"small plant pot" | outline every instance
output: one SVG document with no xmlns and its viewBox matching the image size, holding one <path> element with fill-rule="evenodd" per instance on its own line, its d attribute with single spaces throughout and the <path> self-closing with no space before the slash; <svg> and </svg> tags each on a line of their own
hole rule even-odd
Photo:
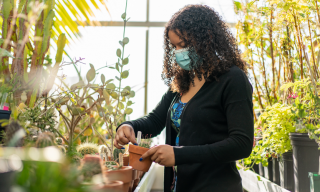
<svg viewBox="0 0 320 192">
<path fill-rule="evenodd" d="M 269 180 L 272 181 L 273 179 L 273 169 L 272 171 L 273 165 L 272 158 L 269 158 L 268 161 L 268 166 L 266 167 L 264 167 L 264 177 Z"/>
<path fill-rule="evenodd" d="M 106 178 L 108 182 L 117 181 L 122 181 L 123 183 L 123 190 L 124 192 L 128 192 L 128 191 L 130 187 L 133 176 L 132 177 L 133 170 L 131 166 L 124 166 L 117 170 L 108 170 L 106 169 L 103 171 Z"/>
<path fill-rule="evenodd" d="M 320 191 L 320 175 L 317 173 L 309 172 L 308 175 L 309 173 L 310 183 L 310 192 L 316 192 Z"/>
<path fill-rule="evenodd" d="M 309 172 L 317 172 L 319 169 L 319 156 L 318 147 L 317 143 L 313 140 L 310 139 L 307 133 L 290 133 L 289 136 L 293 149 L 293 160 L 294 174 L 295 192 L 305 192 L 310 190 L 310 182 L 308 177 L 307 177 Z"/>
<path fill-rule="evenodd" d="M 131 184 L 129 188 L 129 192 L 132 192 L 133 190 L 134 180 L 138 179 L 138 171 L 134 169 L 133 170 L 132 175 L 132 179 Z"/>
<path fill-rule="evenodd" d="M 259 163 L 259 175 L 263 177 L 264 177 L 264 168 L 262 164 L 263 163 Z"/>
<path fill-rule="evenodd" d="M 98 192 L 127 192 L 125 191 L 124 190 L 123 184 L 125 184 L 121 181 L 113 181 L 104 185 L 101 185 L 93 187 L 93 191 Z"/>
<path fill-rule="evenodd" d="M 0 173 L 0 191 L 2 192 L 7 191 L 11 191 L 11 188 L 14 178 L 15 171 L 8 171 L 10 172 L 6 172 Z"/>
<path fill-rule="evenodd" d="M 151 157 L 148 157 L 139 162 L 139 160 L 143 154 L 149 150 L 148 148 L 141 147 L 133 145 L 129 145 L 129 165 L 131 166 L 135 169 L 140 171 L 147 172 L 152 164 Z"/>
<path fill-rule="evenodd" d="M 128 166 L 129 164 L 129 155 L 124 155 L 123 158 L 123 164 L 124 166 Z"/>
<path fill-rule="evenodd" d="M 292 152 L 287 152 L 282 154 L 282 159 L 283 160 L 279 161 L 280 173 L 280 186 L 290 191 L 294 191 L 294 176 L 293 161 Z"/>
<path fill-rule="evenodd" d="M 5 119 L 9 120 L 11 113 L 11 111 L 1 110 L 0 111 L 0 120 Z M 0 123 L 0 133 L 3 131 L 5 131 L 5 127 L 2 127 Z M 1 133 L 0 135 L 0 142 L 1 142 L 3 138 Z"/>
<path fill-rule="evenodd" d="M 272 181 L 278 185 L 280 185 L 280 174 L 279 165 L 278 158 L 273 158 L 272 161 L 272 165 L 273 177 Z"/>
</svg>

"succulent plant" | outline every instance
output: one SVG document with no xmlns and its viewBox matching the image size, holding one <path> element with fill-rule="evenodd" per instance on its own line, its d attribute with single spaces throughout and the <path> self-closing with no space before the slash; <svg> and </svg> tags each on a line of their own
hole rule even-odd
<svg viewBox="0 0 320 192">
<path fill-rule="evenodd" d="M 86 181 L 90 181 L 94 175 L 103 173 L 102 172 L 101 163 L 101 158 L 97 155 L 85 155 L 83 160 L 83 164 L 81 170 L 84 177 L 85 182 Z"/>
<path fill-rule="evenodd" d="M 63 143 L 63 139 L 61 137 L 57 137 L 56 139 L 56 143 L 59 145 L 62 145 Z"/>
<path fill-rule="evenodd" d="M 53 146 L 54 144 L 54 143 L 48 134 L 41 133 L 38 137 L 36 143 L 36 147 L 38 148 L 42 148 L 50 146 Z"/>
<path fill-rule="evenodd" d="M 21 129 L 22 129 L 22 128 L 18 122 L 14 121 L 10 123 L 6 128 L 5 144 L 7 145 L 13 137 L 16 132 Z M 20 147 L 23 146 L 23 140 L 18 141 L 15 145 L 16 147 Z"/>
<path fill-rule="evenodd" d="M 54 143 L 56 141 L 56 137 L 55 137 L 54 133 L 47 131 L 42 133 L 50 137 L 50 138 Z"/>
<path fill-rule="evenodd" d="M 81 153 L 83 156 L 87 154 L 94 154 L 99 153 L 99 149 L 98 145 L 97 145 L 93 143 L 84 143 L 78 146 L 77 147 L 77 152 Z"/>
</svg>

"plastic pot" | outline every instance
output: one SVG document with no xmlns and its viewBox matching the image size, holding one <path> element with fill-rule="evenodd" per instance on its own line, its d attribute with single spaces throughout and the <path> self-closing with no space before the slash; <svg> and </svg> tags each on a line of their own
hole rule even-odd
<svg viewBox="0 0 320 192">
<path fill-rule="evenodd" d="M 11 186 L 14 178 L 14 173 L 16 172 L 12 171 L 8 171 L 10 172 L 6 172 L 0 173 L 0 191 L 2 192 L 6 191 L 10 191 L 11 190 Z"/>
<path fill-rule="evenodd" d="M 0 111 L 0 121 L 1 119 L 5 119 L 9 120 L 11 113 L 11 111 L 1 110 Z M 5 127 L 2 127 L 0 123 L 0 133 L 2 132 L 1 131 L 5 130 Z M 2 135 L 1 133 L 0 135 L 0 143 L 2 140 Z"/>
<path fill-rule="evenodd" d="M 317 173 L 315 173 L 309 172 L 310 184 L 310 192 L 316 192 L 320 191 L 320 175 Z"/>
<path fill-rule="evenodd" d="M 268 166 L 266 167 L 264 167 L 264 177 L 269 180 L 272 181 L 273 179 L 273 165 L 272 158 L 269 158 L 268 161 Z"/>
<path fill-rule="evenodd" d="M 151 158 L 150 156 L 146 158 L 141 161 L 139 161 L 139 160 L 143 154 L 149 150 L 148 148 L 141 147 L 133 145 L 129 145 L 129 166 L 132 166 L 134 170 L 135 169 L 141 171 L 146 172 L 148 171 L 152 163 Z"/>
<path fill-rule="evenodd" d="M 124 166 L 119 169 L 115 170 L 105 170 L 103 171 L 106 178 L 108 182 L 117 181 L 122 181 L 123 183 L 123 192 L 128 192 L 129 189 L 131 185 L 131 183 L 133 176 L 132 177 L 133 170 L 131 166 Z"/>
<path fill-rule="evenodd" d="M 282 158 L 279 162 L 280 174 L 280 186 L 290 191 L 294 191 L 294 179 L 293 160 L 292 153 L 291 151 L 282 154 Z"/>
<path fill-rule="evenodd" d="M 280 174 L 279 165 L 278 158 L 273 158 L 272 161 L 272 165 L 273 177 L 272 181 L 278 185 L 280 185 Z"/>
<path fill-rule="evenodd" d="M 317 143 L 313 140 L 310 139 L 307 133 L 290 133 L 289 136 L 293 149 L 293 160 L 294 174 L 295 192 L 305 192 L 310 190 L 310 182 L 308 177 L 308 173 L 311 172 L 317 172 L 319 169 L 319 156 L 318 147 Z"/>
<path fill-rule="evenodd" d="M 263 163 L 259 163 L 259 175 L 263 177 L 264 177 L 264 168 L 262 164 Z"/>
<path fill-rule="evenodd" d="M 252 167 L 253 171 L 258 174 L 259 174 L 259 164 L 255 164 L 255 162 Z"/>
</svg>

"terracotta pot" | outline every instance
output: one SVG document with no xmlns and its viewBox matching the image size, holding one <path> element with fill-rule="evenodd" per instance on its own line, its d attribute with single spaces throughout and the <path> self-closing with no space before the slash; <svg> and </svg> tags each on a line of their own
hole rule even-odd
<svg viewBox="0 0 320 192">
<path fill-rule="evenodd" d="M 141 171 L 137 171 L 137 176 L 140 180 L 142 178 L 145 172 Z"/>
<path fill-rule="evenodd" d="M 124 166 L 128 166 L 129 164 L 129 155 L 124 155 L 123 158 L 123 164 Z"/>
<path fill-rule="evenodd" d="M 134 180 L 132 191 L 134 191 L 138 185 L 140 181 L 140 179 L 135 179 L 137 180 Z"/>
<path fill-rule="evenodd" d="M 131 184 L 132 178 L 133 177 L 132 174 L 133 171 L 131 166 L 123 166 L 121 169 L 117 170 L 104 170 L 104 174 L 108 182 L 115 181 L 122 181 L 123 183 L 123 192 L 128 192 L 129 188 Z"/>
<path fill-rule="evenodd" d="M 152 163 L 151 158 L 150 156 L 146 158 L 141 161 L 139 161 L 139 160 L 143 154 L 149 150 L 148 148 L 141 147 L 133 145 L 129 145 L 129 165 L 133 167 L 134 169 L 139 170 L 145 172 L 147 172 L 149 169 Z"/>
<path fill-rule="evenodd" d="M 125 191 L 123 189 L 123 184 L 125 184 L 121 181 L 113 181 L 109 183 L 104 185 L 98 186 L 93 187 L 94 191 L 97 192 L 121 192 Z"/>
<path fill-rule="evenodd" d="M 133 190 L 133 188 L 134 180 L 138 179 L 138 171 L 134 169 L 133 168 L 132 176 L 132 180 L 129 188 L 129 192 L 132 192 Z"/>
</svg>

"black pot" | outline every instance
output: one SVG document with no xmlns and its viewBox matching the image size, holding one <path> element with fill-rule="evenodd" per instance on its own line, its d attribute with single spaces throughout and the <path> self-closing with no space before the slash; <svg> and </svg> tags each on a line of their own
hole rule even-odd
<svg viewBox="0 0 320 192">
<path fill-rule="evenodd" d="M 291 151 L 283 154 L 282 153 L 282 158 L 279 162 L 280 172 L 280 186 L 290 191 L 294 191 L 294 178 L 293 159 L 293 155 Z"/>
<path fill-rule="evenodd" d="M 272 158 L 269 158 L 268 161 L 268 166 L 266 167 L 264 167 L 264 177 L 269 180 L 272 181 L 273 179 L 273 165 Z"/>
<path fill-rule="evenodd" d="M 15 173 L 14 171 L 11 171 L 2 173 L 0 171 L 0 191 L 3 192 L 7 192 L 11 191 L 11 188 L 14 177 L 14 173 Z"/>
<path fill-rule="evenodd" d="M 310 191 L 310 181 L 308 177 L 308 172 L 318 172 L 319 168 L 319 154 L 318 147 L 317 143 L 313 140 L 310 139 L 307 133 L 290 133 L 289 136 L 293 149 L 293 160 L 294 174 L 295 192 L 303 192 Z"/>
<path fill-rule="evenodd" d="M 11 113 L 11 111 L 0 110 L 0 121 L 1 119 L 5 119 L 9 120 Z M 5 127 L 2 127 L 0 123 L 0 133 L 4 130 L 5 130 Z M 2 134 L 0 134 L 0 142 L 2 141 Z"/>
<path fill-rule="evenodd" d="M 255 162 L 252 167 L 254 172 L 258 174 L 259 174 L 259 164 L 255 164 Z"/>
<path fill-rule="evenodd" d="M 273 162 L 272 165 L 273 177 L 272 181 L 278 185 L 280 185 L 280 172 L 279 167 L 278 158 L 273 158 L 272 161 Z"/>
<path fill-rule="evenodd" d="M 259 163 L 259 175 L 263 177 L 264 177 L 264 168 L 262 164 L 263 163 Z"/>
</svg>

